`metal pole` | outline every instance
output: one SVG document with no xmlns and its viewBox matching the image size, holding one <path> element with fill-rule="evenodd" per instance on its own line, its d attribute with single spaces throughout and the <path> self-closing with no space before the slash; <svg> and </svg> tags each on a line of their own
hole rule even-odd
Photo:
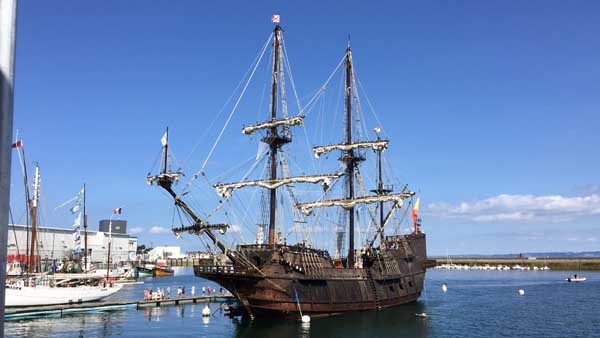
<svg viewBox="0 0 600 338">
<path fill-rule="evenodd" d="M 111 255 L 111 251 L 112 231 L 112 219 L 113 215 L 112 214 L 109 220 L 109 233 L 108 246 L 107 265 L 107 273 L 106 284 L 109 285 L 110 283 L 110 275 Z"/>
<path fill-rule="evenodd" d="M 0 248 L 2 248 L 0 254 L 0 338 L 4 336 L 4 316 L 6 273 L 8 228 L 8 216 L 10 185 L 11 153 L 13 118 L 14 72 L 15 56 L 16 18 L 17 5 L 15 0 L 0 0 Z"/>
<path fill-rule="evenodd" d="M 87 192 L 86 183 L 84 183 L 83 190 L 83 217 L 84 239 L 84 265 L 83 272 L 87 272 L 88 270 L 88 238 L 87 229 L 88 227 L 87 222 L 86 201 L 86 194 Z"/>
</svg>

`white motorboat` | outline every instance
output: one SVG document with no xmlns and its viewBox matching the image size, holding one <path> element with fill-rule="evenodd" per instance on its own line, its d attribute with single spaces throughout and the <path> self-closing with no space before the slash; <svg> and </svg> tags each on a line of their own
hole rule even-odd
<svg viewBox="0 0 600 338">
<path fill-rule="evenodd" d="M 56 287 L 45 285 L 27 286 L 21 281 L 6 287 L 6 296 L 5 294 L 6 307 L 14 307 L 37 306 L 78 303 L 101 300 L 119 291 L 123 287 L 119 283 L 109 287 L 95 286 Z"/>
<path fill-rule="evenodd" d="M 573 277 L 569 277 L 565 279 L 566 281 L 571 282 L 583 282 L 587 280 L 587 278 L 583 276 L 575 275 L 571 276 Z"/>
</svg>

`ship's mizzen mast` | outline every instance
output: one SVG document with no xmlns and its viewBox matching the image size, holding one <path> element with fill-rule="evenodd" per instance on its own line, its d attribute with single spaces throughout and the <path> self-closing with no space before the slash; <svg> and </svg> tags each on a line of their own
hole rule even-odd
<svg viewBox="0 0 600 338">
<path fill-rule="evenodd" d="M 392 189 L 389 187 L 384 187 L 382 173 L 382 152 L 386 149 L 382 147 L 377 149 L 377 166 L 378 176 L 377 189 L 372 190 L 370 191 L 379 195 L 386 195 L 392 192 Z M 384 219 L 384 203 L 382 200 L 379 204 L 379 214 L 380 218 L 379 223 L 379 233 L 380 243 L 383 243 L 385 235 L 384 232 L 384 226 L 386 222 Z M 379 128 L 376 128 L 376 132 L 378 133 L 378 141 L 379 139 Z"/>
</svg>

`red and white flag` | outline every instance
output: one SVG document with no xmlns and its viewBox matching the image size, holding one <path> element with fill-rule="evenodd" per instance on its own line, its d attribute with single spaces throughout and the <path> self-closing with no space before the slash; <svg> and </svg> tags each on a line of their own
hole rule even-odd
<svg viewBox="0 0 600 338">
<path fill-rule="evenodd" d="M 16 142 L 12 144 L 11 148 L 22 148 L 23 146 L 23 141 L 21 140 L 16 140 Z"/>
<path fill-rule="evenodd" d="M 280 23 L 280 15 L 273 15 L 272 18 L 272 22 L 275 23 Z"/>
<path fill-rule="evenodd" d="M 113 214 L 121 214 L 122 212 L 122 208 L 118 207 L 120 208 L 117 208 L 113 209 Z"/>
<path fill-rule="evenodd" d="M 380 127 L 376 127 L 373 129 L 375 133 L 380 133 L 381 132 L 381 128 Z"/>
</svg>

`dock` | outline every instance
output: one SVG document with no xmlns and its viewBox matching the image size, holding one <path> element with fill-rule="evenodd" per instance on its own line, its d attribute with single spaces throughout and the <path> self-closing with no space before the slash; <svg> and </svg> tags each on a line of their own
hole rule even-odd
<svg viewBox="0 0 600 338">
<path fill-rule="evenodd" d="M 179 305 L 190 304 L 214 302 L 226 302 L 235 299 L 231 294 L 208 296 L 204 295 L 188 297 L 180 297 L 157 300 L 119 301 L 101 301 L 81 303 L 43 306 L 8 308 L 5 309 L 5 320 L 12 320 L 25 318 L 51 316 L 61 316 L 68 314 L 103 311 L 128 310 L 136 310 L 153 307 L 175 306 Z"/>
</svg>

